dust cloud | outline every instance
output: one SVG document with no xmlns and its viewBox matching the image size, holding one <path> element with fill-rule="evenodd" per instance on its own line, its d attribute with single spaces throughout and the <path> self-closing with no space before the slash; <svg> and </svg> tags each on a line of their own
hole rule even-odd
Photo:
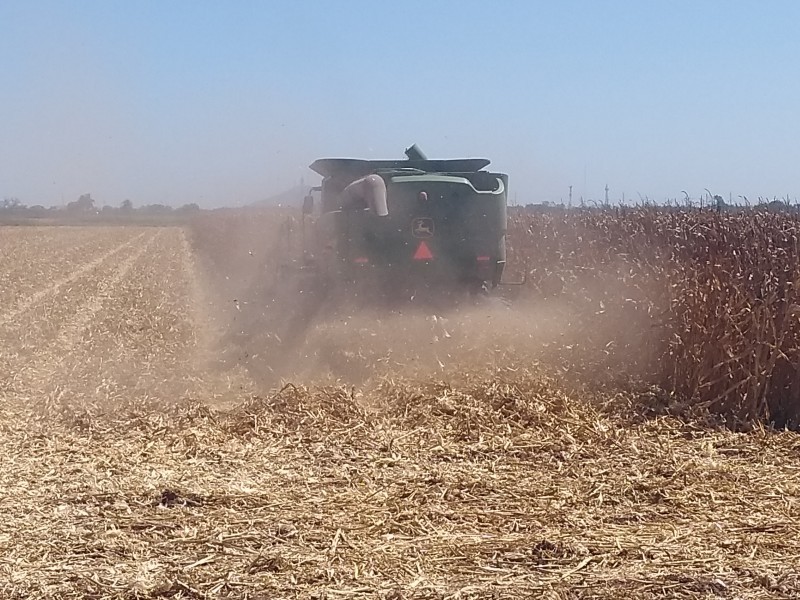
<svg viewBox="0 0 800 600">
<path fill-rule="evenodd" d="M 454 302 L 450 306 L 417 304 L 413 300 L 390 307 L 350 305 L 347 301 L 331 304 L 328 294 L 314 295 L 292 274 L 279 274 L 278 258 L 285 255 L 287 226 L 299 235 L 297 222 L 284 212 L 274 211 L 232 211 L 200 219 L 192 225 L 190 237 L 206 293 L 206 323 L 212 332 L 211 367 L 224 372 L 245 371 L 261 394 L 287 381 L 315 384 L 333 383 L 360 386 L 382 379 L 399 378 L 457 380 L 462 374 L 512 377 L 518 370 L 537 369 L 571 380 L 590 380 L 595 384 L 615 381 L 643 352 L 642 329 L 621 312 L 604 310 L 600 316 L 593 302 L 580 304 L 518 288 L 511 290 L 500 288 L 488 297 Z"/>
</svg>

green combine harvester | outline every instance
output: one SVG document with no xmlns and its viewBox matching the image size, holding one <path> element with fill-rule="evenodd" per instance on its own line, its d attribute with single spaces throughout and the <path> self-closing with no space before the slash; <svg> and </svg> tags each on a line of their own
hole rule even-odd
<svg viewBox="0 0 800 600">
<path fill-rule="evenodd" d="M 459 296 L 483 294 L 500 283 L 506 261 L 505 243 L 508 175 L 484 170 L 491 161 L 482 158 L 439 160 L 428 159 L 415 144 L 406 150 L 407 160 L 369 160 L 330 158 L 316 160 L 309 167 L 323 177 L 321 186 L 312 189 L 303 206 L 303 269 L 312 272 L 326 292 L 341 291 L 371 302 L 454 299 Z"/>
</svg>

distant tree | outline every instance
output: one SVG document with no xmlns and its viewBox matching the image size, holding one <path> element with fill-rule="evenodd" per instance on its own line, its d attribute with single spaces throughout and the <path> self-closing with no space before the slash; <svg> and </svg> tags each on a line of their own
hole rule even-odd
<svg viewBox="0 0 800 600">
<path fill-rule="evenodd" d="M 84 194 L 79 197 L 79 200 L 68 203 L 66 208 L 68 212 L 75 213 L 87 213 L 95 211 L 95 201 L 91 196 L 91 194 Z"/>
<path fill-rule="evenodd" d="M 131 200 L 130 199 L 126 199 L 121 203 L 120 208 L 120 210 L 126 213 L 131 212 L 133 209 L 133 204 Z"/>
<path fill-rule="evenodd" d="M 183 205 L 177 209 L 178 212 L 185 213 L 192 213 L 199 212 L 200 208 L 198 204 L 194 203 L 189 203 Z"/>
<path fill-rule="evenodd" d="M 788 206 L 784 201 L 776 199 L 771 201 L 764 204 L 766 209 L 771 212 L 782 212 L 786 210 Z"/>
<path fill-rule="evenodd" d="M 167 205 L 159 204 L 151 204 L 141 207 L 139 210 L 144 213 L 151 214 L 167 214 L 172 212 L 172 207 Z"/>
<path fill-rule="evenodd" d="M 11 210 L 24 209 L 25 207 L 18 198 L 14 197 L 5 197 L 2 203 L 2 210 Z"/>
</svg>

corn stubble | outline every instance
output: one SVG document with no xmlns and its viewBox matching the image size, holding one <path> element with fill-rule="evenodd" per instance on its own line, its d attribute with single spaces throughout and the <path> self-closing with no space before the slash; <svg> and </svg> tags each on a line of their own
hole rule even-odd
<svg viewBox="0 0 800 600">
<path fill-rule="evenodd" d="M 3 409 L 3 447 L 0 596 L 12 598 L 323 598 L 462 599 L 538 597 L 553 598 L 794 598 L 800 590 L 796 557 L 800 554 L 797 458 L 800 448 L 796 435 L 759 430 L 746 434 L 703 428 L 667 416 L 641 420 L 626 417 L 624 407 L 564 393 L 559 384 L 534 372 L 516 373 L 512 384 L 468 376 L 456 382 L 386 380 L 365 398 L 340 386 L 308 388 L 290 385 L 267 397 L 256 397 L 224 413 L 193 402 L 162 408 L 128 406 L 113 416 L 31 420 Z"/>
</svg>

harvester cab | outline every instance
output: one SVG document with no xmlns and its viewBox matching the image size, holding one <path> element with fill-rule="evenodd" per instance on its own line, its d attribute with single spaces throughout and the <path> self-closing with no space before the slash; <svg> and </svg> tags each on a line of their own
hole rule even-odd
<svg viewBox="0 0 800 600">
<path fill-rule="evenodd" d="M 505 243 L 508 175 L 485 170 L 491 161 L 482 158 L 431 160 L 414 144 L 406 150 L 406 160 L 365 160 L 345 158 L 327 158 L 316 160 L 309 167 L 322 177 L 322 183 L 306 197 L 303 205 L 304 253 L 307 265 L 312 265 L 327 290 L 339 287 L 371 291 L 385 297 L 416 297 L 432 291 L 434 295 L 464 291 L 479 293 L 499 284 L 506 261 Z"/>
</svg>

